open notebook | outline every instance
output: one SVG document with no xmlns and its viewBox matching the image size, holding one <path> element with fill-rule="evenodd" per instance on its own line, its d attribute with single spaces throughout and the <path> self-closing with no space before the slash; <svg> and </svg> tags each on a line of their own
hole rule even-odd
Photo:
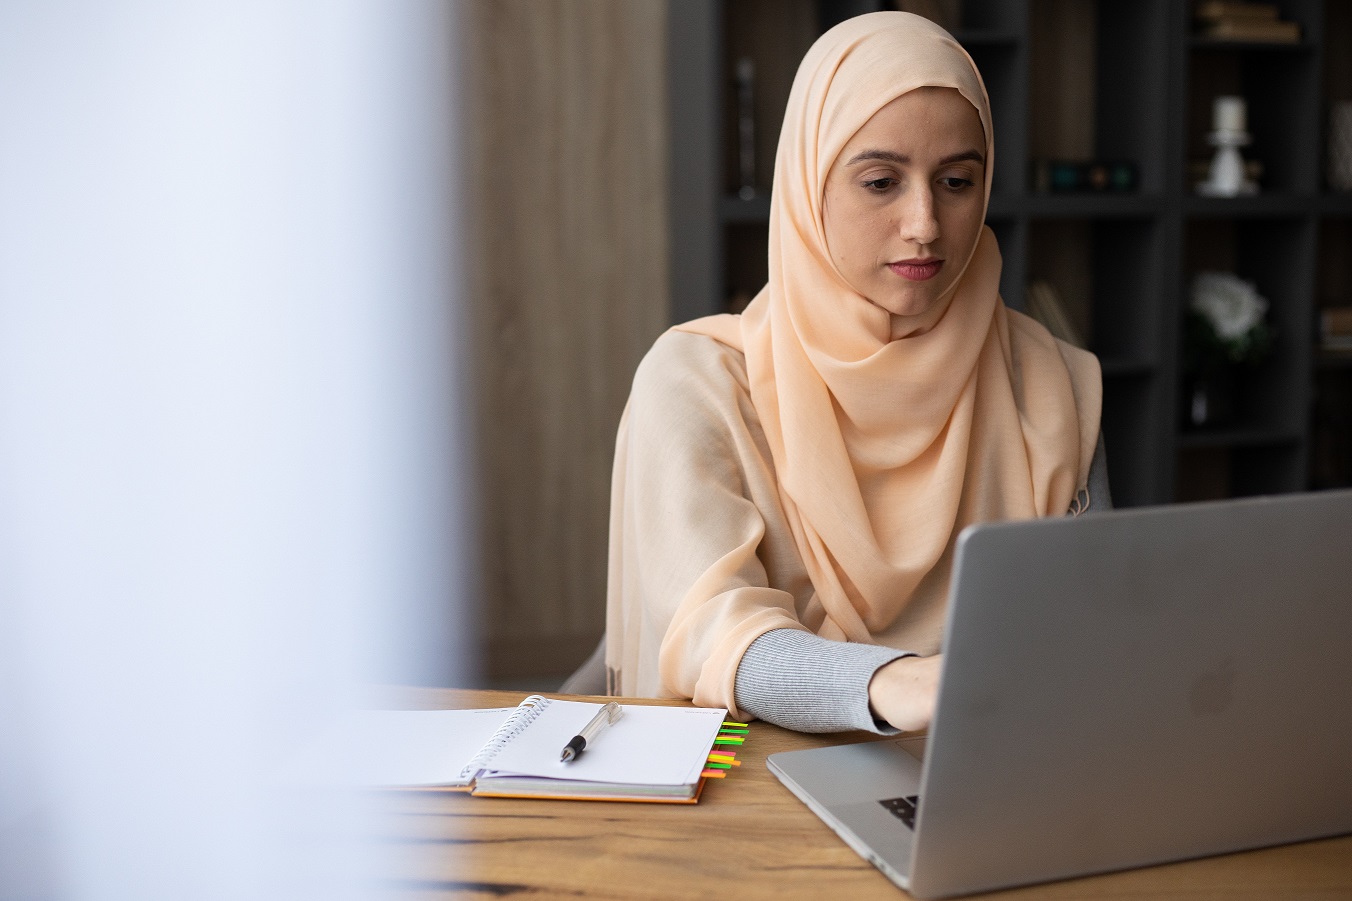
<svg viewBox="0 0 1352 901">
<path fill-rule="evenodd" d="M 561 750 L 599 711 L 601 704 L 530 696 L 517 707 L 470 710 L 366 711 L 361 714 L 355 745 L 363 784 L 385 787 L 472 791 L 480 796 L 695 802 L 704 783 L 701 775 L 728 711 L 722 709 L 624 705 L 624 715 L 600 734 L 577 759 L 567 764 L 560 761 Z"/>
</svg>

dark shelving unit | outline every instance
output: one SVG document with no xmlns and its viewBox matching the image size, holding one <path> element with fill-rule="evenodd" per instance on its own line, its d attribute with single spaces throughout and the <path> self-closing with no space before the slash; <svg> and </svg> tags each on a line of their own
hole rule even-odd
<svg viewBox="0 0 1352 901">
<path fill-rule="evenodd" d="M 1352 485 L 1352 358 L 1319 352 L 1317 326 L 1320 307 L 1352 305 L 1352 194 L 1330 192 L 1323 179 L 1328 102 L 1352 97 L 1352 4 L 1334 0 L 1278 0 L 1283 19 L 1300 23 L 1300 43 L 1221 42 L 1193 37 L 1192 3 L 1185 0 L 953 0 L 929 4 L 955 19 L 942 22 L 971 53 L 988 85 L 996 131 L 996 171 L 987 221 L 999 239 L 1005 263 L 1001 286 L 1007 305 L 1023 310 L 1028 282 L 1038 278 L 1053 285 L 1104 365 L 1104 428 L 1115 501 L 1124 506 Z M 682 0 L 671 7 L 672 237 L 672 320 L 737 309 L 764 284 L 771 162 L 789 86 L 801 56 L 820 32 L 851 15 L 898 5 L 877 0 Z M 1242 374 L 1235 418 L 1224 428 L 1191 431 L 1184 423 L 1182 329 L 1192 276 L 1202 270 L 1232 271 L 1253 282 L 1269 302 L 1275 349 L 1267 359 Z M 1245 96 L 1252 142 L 1243 154 L 1262 163 L 1259 195 L 1235 198 L 1202 197 L 1195 192 L 1189 168 L 1213 152 L 1206 142 L 1213 98 L 1221 93 Z M 1034 189 L 1033 164 L 1041 159 L 1131 161 L 1138 179 L 1131 193 L 1046 193 Z M 744 56 L 755 63 L 756 196 L 739 198 L 735 66 Z"/>
</svg>

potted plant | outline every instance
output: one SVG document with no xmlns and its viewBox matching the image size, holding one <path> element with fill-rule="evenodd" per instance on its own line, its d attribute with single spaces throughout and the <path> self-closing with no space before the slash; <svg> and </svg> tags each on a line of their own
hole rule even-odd
<svg viewBox="0 0 1352 901">
<path fill-rule="evenodd" d="M 1202 272 L 1194 277 L 1185 325 L 1184 357 L 1186 381 L 1184 410 L 1187 423 L 1194 427 L 1211 427 L 1228 424 L 1234 418 L 1237 374 L 1242 367 L 1249 367 L 1265 358 L 1271 351 L 1273 336 L 1266 320 L 1268 302 L 1258 293 L 1254 284 L 1232 273 Z"/>
</svg>

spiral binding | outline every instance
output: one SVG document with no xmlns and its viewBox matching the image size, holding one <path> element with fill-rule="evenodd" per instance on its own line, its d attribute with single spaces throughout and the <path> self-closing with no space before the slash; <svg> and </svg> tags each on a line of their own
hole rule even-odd
<svg viewBox="0 0 1352 901">
<path fill-rule="evenodd" d="M 467 763 L 459 775 L 460 781 L 467 781 L 480 771 L 488 768 L 488 764 L 498 751 L 511 741 L 534 721 L 550 703 L 549 699 L 538 695 L 531 695 L 523 700 L 517 708 L 489 739 L 476 756 Z"/>
</svg>

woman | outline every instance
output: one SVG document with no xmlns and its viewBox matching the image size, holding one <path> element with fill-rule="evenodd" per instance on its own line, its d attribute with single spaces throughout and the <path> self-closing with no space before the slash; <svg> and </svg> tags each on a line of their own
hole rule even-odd
<svg viewBox="0 0 1352 901">
<path fill-rule="evenodd" d="M 944 610 L 956 535 L 971 522 L 1066 514 L 1108 504 L 1099 434 L 1101 376 L 1094 356 L 1059 342 L 1033 320 L 1004 308 L 998 294 L 1000 255 L 984 219 L 992 181 L 993 143 L 988 97 L 970 57 L 938 25 L 906 13 L 875 13 L 847 21 L 820 37 L 796 74 L 778 147 L 770 219 L 769 282 L 741 316 L 715 316 L 678 326 L 661 337 L 639 367 L 618 440 L 613 483 L 607 635 L 608 686 L 613 694 L 688 698 L 804 731 L 921 729 L 928 725 L 937 687 Z"/>
</svg>

